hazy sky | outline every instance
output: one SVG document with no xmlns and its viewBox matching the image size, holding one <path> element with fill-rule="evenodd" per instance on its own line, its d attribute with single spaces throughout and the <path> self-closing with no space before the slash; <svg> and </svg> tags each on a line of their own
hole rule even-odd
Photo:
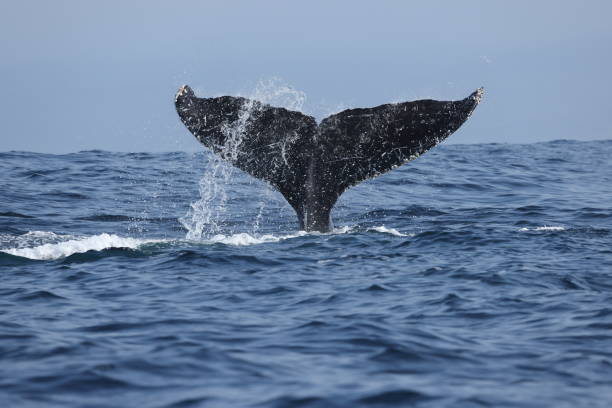
<svg viewBox="0 0 612 408">
<path fill-rule="evenodd" d="M 189 83 L 200 96 L 224 94 L 250 94 L 259 80 L 278 77 L 307 95 L 304 111 L 319 117 L 340 107 L 366 107 L 394 101 L 428 98 L 461 99 L 480 86 L 485 86 L 485 98 L 473 116 L 448 142 L 460 143 L 493 142 L 527 142 L 566 138 L 584 140 L 612 138 L 611 113 L 612 31 L 611 27 L 612 2 L 606 1 L 370 1 L 52 1 L 3 0 L 0 4 L 0 151 L 21 150 L 58 153 L 92 149 L 120 151 L 160 151 L 201 149 L 175 115 L 173 97 L 180 84 Z"/>
</svg>

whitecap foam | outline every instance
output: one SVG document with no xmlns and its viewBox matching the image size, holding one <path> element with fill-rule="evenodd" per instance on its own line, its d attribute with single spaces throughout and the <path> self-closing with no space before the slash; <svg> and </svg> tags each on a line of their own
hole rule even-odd
<svg viewBox="0 0 612 408">
<path fill-rule="evenodd" d="M 230 235 L 218 234 L 204 241 L 206 243 L 219 243 L 236 246 L 244 246 L 267 243 L 275 242 L 307 235 L 307 233 L 303 231 L 296 232 L 298 233 L 281 236 L 277 236 L 269 234 L 266 234 L 258 236 L 245 233 L 239 233 Z"/>
<path fill-rule="evenodd" d="M 537 231 L 562 231 L 566 230 L 566 228 L 562 226 L 542 226 L 534 228 Z"/>
<path fill-rule="evenodd" d="M 355 228 L 348 226 L 341 227 L 335 228 L 330 232 L 324 233 L 313 231 L 314 232 L 298 231 L 292 234 L 278 236 L 270 234 L 256 235 L 252 235 L 248 233 L 238 233 L 229 235 L 219 234 L 213 236 L 205 240 L 199 241 L 191 241 L 200 243 L 211 244 L 220 243 L 235 246 L 244 246 L 277 242 L 289 239 L 312 235 L 316 236 L 329 235 L 344 234 L 352 232 Z"/>
<path fill-rule="evenodd" d="M 49 231 L 30 231 L 20 236 L 22 238 L 33 238 L 50 239 L 48 238 L 54 239 L 62 236 Z"/>
<path fill-rule="evenodd" d="M 4 250 L 4 248 L 11 248 L 15 249 L 20 248 L 29 248 L 39 246 L 45 244 L 50 244 L 62 242 L 74 237 L 70 235 L 62 235 L 47 231 L 31 231 L 17 236 L 10 234 L 4 234 L 0 235 L 0 250 Z"/>
<path fill-rule="evenodd" d="M 534 228 L 530 228 L 524 227 L 519 229 L 520 232 L 531 231 L 565 231 L 566 229 L 565 227 L 561 226 L 539 226 Z"/>
<path fill-rule="evenodd" d="M 409 234 L 404 234 L 393 228 L 388 228 L 383 225 L 381 226 L 374 227 L 369 229 L 369 231 L 374 231 L 382 233 L 385 233 L 400 237 L 406 237 L 411 235 Z"/>
<path fill-rule="evenodd" d="M 55 243 L 49 243 L 32 247 L 22 247 L 3 249 L 0 251 L 13 255 L 36 260 L 51 260 L 66 257 L 76 253 L 81 253 L 93 250 L 98 251 L 110 248 L 129 248 L 134 249 L 144 244 L 158 241 L 152 240 L 146 240 L 131 238 L 120 237 L 112 234 L 103 233 L 98 235 L 87 237 L 72 239 Z M 40 237 L 41 233 L 45 233 L 50 238 L 58 236 L 54 234 L 37 231 L 28 233 L 36 235 Z"/>
<path fill-rule="evenodd" d="M 156 239 L 141 239 L 126 237 L 122 237 L 112 234 L 105 233 L 86 237 L 79 237 L 71 235 L 61 235 L 45 231 L 31 231 L 18 237 L 10 236 L 8 242 L 4 242 L 4 245 L 9 244 L 9 248 L 0 249 L 0 252 L 35 260 L 53 260 L 93 250 L 99 251 L 111 248 L 125 248 L 136 249 L 145 244 L 160 242 L 169 242 L 168 240 Z M 202 244 L 214 244 L 219 243 L 234 246 L 245 246 L 278 242 L 289 239 L 311 235 L 317 236 L 346 234 L 355 231 L 355 226 L 341 226 L 327 233 L 298 231 L 292 234 L 282 235 L 265 234 L 261 235 L 253 235 L 246 233 L 239 233 L 226 235 L 218 234 L 204 240 L 187 240 L 186 242 Z M 372 229 L 380 232 L 387 233 L 397 236 L 409 236 L 394 229 L 381 226 Z"/>
</svg>

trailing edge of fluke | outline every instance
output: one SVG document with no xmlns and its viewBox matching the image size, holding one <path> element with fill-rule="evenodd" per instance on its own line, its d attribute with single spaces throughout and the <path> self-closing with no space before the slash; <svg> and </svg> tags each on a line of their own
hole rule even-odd
<svg viewBox="0 0 612 408">
<path fill-rule="evenodd" d="M 227 96 L 211 98 L 197 98 L 190 87 L 185 85 L 179 89 L 175 99 L 176 110 L 189 131 L 204 145 L 233 165 L 255 177 L 266 181 L 278 190 L 295 210 L 302 230 L 326 232 L 332 228 L 330 213 L 339 196 L 348 188 L 370 178 L 380 175 L 420 156 L 455 132 L 470 116 L 482 98 L 483 88 L 478 89 L 465 99 L 454 101 L 423 100 L 381 105 L 376 107 L 349 109 L 325 118 L 318 125 L 314 118 L 299 112 L 271 106 L 247 98 Z"/>
</svg>

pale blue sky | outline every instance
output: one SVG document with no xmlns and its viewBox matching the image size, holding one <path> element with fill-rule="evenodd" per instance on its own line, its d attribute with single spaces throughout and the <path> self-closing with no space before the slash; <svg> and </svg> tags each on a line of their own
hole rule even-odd
<svg viewBox="0 0 612 408">
<path fill-rule="evenodd" d="M 354 1 L 21 1 L 0 2 L 0 90 L 0 151 L 21 150 L 58 153 L 92 149 L 119 151 L 160 151 L 201 149 L 174 113 L 173 98 L 178 86 L 188 82 L 201 95 L 249 93 L 259 80 L 278 77 L 307 94 L 304 110 L 317 116 L 334 107 L 367 107 L 393 101 L 427 98 L 459 100 L 481 85 L 486 89 L 485 99 L 468 123 L 448 140 L 455 143 L 502 142 L 521 143 L 566 138 L 582 140 L 612 139 L 611 110 L 612 34 L 612 2 L 606 1 Z"/>
</svg>

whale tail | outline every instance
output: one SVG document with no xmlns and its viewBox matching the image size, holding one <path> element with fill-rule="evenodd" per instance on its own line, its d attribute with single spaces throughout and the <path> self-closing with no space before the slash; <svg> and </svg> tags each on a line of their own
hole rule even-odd
<svg viewBox="0 0 612 408">
<path fill-rule="evenodd" d="M 332 228 L 330 213 L 339 196 L 348 188 L 368 179 L 382 174 L 416 158 L 448 137 L 469 118 L 483 96 L 483 88 L 479 89 L 463 100 L 449 101 L 421 100 L 367 108 L 349 109 L 325 118 L 318 125 L 314 118 L 298 112 L 271 106 L 247 98 L 226 96 L 211 98 L 197 98 L 189 86 L 182 86 L 175 97 L 176 110 L 189 131 L 204 145 L 236 167 L 257 178 L 267 181 L 279 191 L 296 211 L 301 230 L 326 232 Z"/>
</svg>

